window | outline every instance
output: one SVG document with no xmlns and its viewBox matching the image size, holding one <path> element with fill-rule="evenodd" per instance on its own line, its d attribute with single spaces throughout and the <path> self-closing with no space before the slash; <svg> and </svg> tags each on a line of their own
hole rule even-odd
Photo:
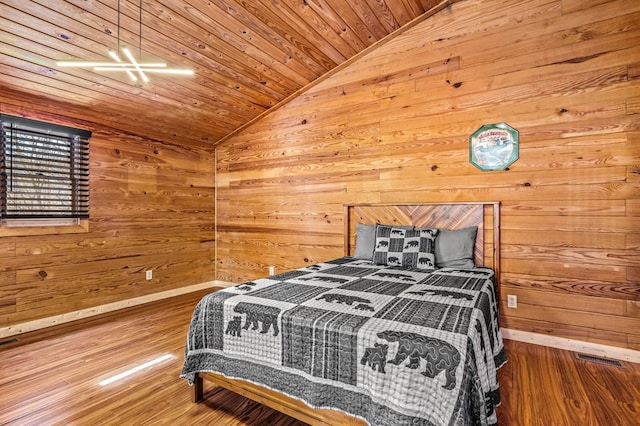
<svg viewBox="0 0 640 426">
<path fill-rule="evenodd" d="M 91 136 L 91 132 L 12 116 L 0 115 L 1 126 L 0 153 L 0 227 L 30 227 L 74 225 L 89 217 L 89 158 L 88 141 Z"/>
</svg>

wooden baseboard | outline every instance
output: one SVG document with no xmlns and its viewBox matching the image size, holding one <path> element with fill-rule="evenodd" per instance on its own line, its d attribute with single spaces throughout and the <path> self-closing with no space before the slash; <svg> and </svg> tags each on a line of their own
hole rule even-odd
<svg viewBox="0 0 640 426">
<path fill-rule="evenodd" d="M 640 351 L 636 351 L 631 349 L 610 346 L 565 338 L 509 329 L 502 329 L 503 338 L 513 340 L 524 342 L 587 354 L 600 357 L 640 363 Z"/>
<path fill-rule="evenodd" d="M 126 308 L 160 300 L 209 288 L 218 287 L 228 287 L 235 284 L 221 281 L 210 281 L 194 285 L 161 292 L 94 307 L 71 312 L 28 322 L 4 327 L 0 327 L 0 339 L 70 322 Z"/>
</svg>

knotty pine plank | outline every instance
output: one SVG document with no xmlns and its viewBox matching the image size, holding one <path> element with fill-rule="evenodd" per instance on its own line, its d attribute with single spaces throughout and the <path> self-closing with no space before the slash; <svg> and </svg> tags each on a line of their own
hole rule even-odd
<svg viewBox="0 0 640 426">
<path fill-rule="evenodd" d="M 618 232 L 623 234 L 640 232 L 640 223 L 633 217 L 601 216 L 597 217 L 585 216 L 562 216 L 552 215 L 549 217 L 519 215 L 515 216 L 505 215 L 501 223 L 503 229 L 509 229 L 516 230 L 520 229 L 527 230 L 527 229 L 582 232 Z"/>
<path fill-rule="evenodd" d="M 375 13 L 379 17 L 385 19 L 380 19 L 381 22 L 390 32 L 400 27 L 411 20 L 409 17 L 412 11 L 407 10 L 401 2 L 375 3 L 369 2 L 370 6 L 375 7 L 379 7 L 381 10 Z"/>
<path fill-rule="evenodd" d="M 2 292 L 0 292 L 0 315 L 7 315 L 16 312 L 16 299 L 7 297 L 11 295 L 2 295 Z"/>
<path fill-rule="evenodd" d="M 20 239 L 14 244 L 15 248 L 14 253 L 6 257 L 24 257 L 36 255 L 41 259 L 57 256 L 65 257 L 65 254 L 60 254 L 76 248 L 92 249 L 91 251 L 87 250 L 80 255 L 76 255 L 73 259 L 79 262 L 115 257 L 122 252 L 122 248 L 129 247 L 158 245 L 150 252 L 157 253 L 166 253 L 171 251 L 160 243 L 182 244 L 181 248 L 189 246 L 194 246 L 213 237 L 213 233 L 207 230 L 203 230 L 197 225 L 183 226 L 171 233 L 162 233 L 155 229 L 144 229 L 133 231 L 129 229 L 124 229 L 116 231 L 92 232 L 90 235 L 80 239 L 76 236 L 63 235 L 55 236 L 43 236 L 37 241 L 27 241 Z M 64 261 L 72 261 L 71 256 Z"/>
<path fill-rule="evenodd" d="M 118 269 L 117 260 L 127 256 L 134 257 L 142 256 L 140 250 L 144 248 L 144 255 L 171 255 L 178 251 L 182 252 L 195 251 L 201 248 L 202 241 L 213 236 L 210 232 L 203 233 L 193 228 L 193 234 L 182 238 L 175 234 L 170 234 L 151 236 L 144 240 L 139 239 L 116 237 L 109 237 L 64 243 L 60 243 L 55 239 L 44 241 L 39 244 L 33 242 L 26 245 L 20 244 L 15 256 L 6 260 L 5 270 L 15 270 L 20 269 L 24 271 L 33 270 L 34 265 L 38 270 L 47 270 L 50 279 L 57 268 L 64 268 L 68 265 L 78 265 L 90 262 L 103 262 L 99 269 L 110 267 L 105 262 L 115 259 L 113 268 Z M 89 267 L 76 273 L 81 274 L 93 272 Z M 74 254 L 74 250 L 84 250 L 82 254 Z M 32 264 L 25 267 L 28 262 Z"/>
<path fill-rule="evenodd" d="M 588 8 L 607 3 L 607 0 L 590 0 L 588 4 L 580 0 L 561 0 L 562 8 L 562 13 L 566 14 L 579 11 L 582 11 Z"/>
<path fill-rule="evenodd" d="M 513 317 L 547 321 L 551 323 L 564 324 L 569 324 L 587 329 L 600 330 L 607 332 L 621 332 L 628 335 L 636 335 L 640 334 L 640 318 L 636 318 L 620 315 L 611 315 L 594 313 L 568 308 L 560 308 L 543 305 L 545 309 L 541 309 L 541 305 L 527 303 L 526 299 L 522 301 L 518 299 L 518 309 L 506 311 L 503 309 L 504 314 Z"/>
<path fill-rule="evenodd" d="M 501 311 L 500 322 L 502 327 L 510 329 L 534 333 L 545 336 L 561 337 L 578 341 L 604 345 L 615 347 L 620 347 L 622 341 L 626 344 L 635 336 L 621 332 L 611 331 L 601 331 L 594 333 L 592 328 L 557 323 L 544 320 L 516 317 L 511 316 L 507 313 L 508 309 L 505 305 Z"/>
<path fill-rule="evenodd" d="M 318 3 L 308 2 L 310 3 L 295 3 L 290 6 L 295 13 L 302 17 L 321 33 L 324 38 L 331 41 L 334 46 L 346 57 L 350 57 L 357 52 L 365 48 L 365 44 L 352 32 L 348 30 L 343 18 L 335 13 L 326 2 Z"/>
<path fill-rule="evenodd" d="M 448 51 L 464 51 L 465 63 L 470 65 L 484 63 L 487 67 L 491 63 L 490 58 L 500 58 L 501 69 L 508 71 L 517 68 L 528 68 L 544 57 L 530 54 L 537 51 L 542 44 L 550 47 L 549 55 L 543 59 L 552 63 L 589 56 L 586 52 L 594 47 L 601 52 L 614 51 L 627 44 L 614 42 L 620 37 L 625 37 L 624 31 L 630 31 L 630 35 L 637 30 L 637 23 L 631 16 L 639 11 L 638 4 L 630 0 L 608 2 L 600 7 L 586 8 L 580 13 L 576 13 L 569 16 L 558 14 L 557 2 L 547 2 L 547 6 L 539 2 L 530 2 L 516 3 L 508 1 L 509 13 L 493 13 L 488 17 L 492 22 L 482 22 L 483 28 L 490 27 L 482 37 L 462 37 L 457 45 L 445 45 Z M 616 25 L 605 25 L 606 18 L 615 21 L 630 19 L 631 25 L 621 28 Z M 500 51 L 500 36 L 503 40 L 510 40 L 509 46 L 517 46 L 518 50 Z M 533 15 L 519 16 L 516 8 L 527 8 Z M 504 22 L 512 18 L 523 21 L 513 26 L 514 21 Z M 585 35 L 587 29 L 593 29 L 592 38 Z M 483 49 L 478 49 L 485 40 L 488 45 Z M 469 28 L 478 27 L 472 23 Z M 519 67 L 516 61 L 523 61 Z"/>
<path fill-rule="evenodd" d="M 511 215 L 509 216 L 520 215 L 529 216 L 534 215 L 587 216 L 597 216 L 601 215 L 612 216 L 624 216 L 628 211 L 628 207 L 630 200 L 591 200 L 573 200 L 571 205 L 567 205 L 563 200 L 553 200 L 539 201 L 532 203 L 527 200 L 516 202 L 506 206 L 501 206 L 501 213 Z"/>
<path fill-rule="evenodd" d="M 614 249 L 630 249 L 627 243 L 629 235 L 625 235 L 620 233 L 581 233 L 562 231 L 558 231 L 551 233 L 542 233 L 537 230 L 520 230 L 516 233 L 508 233 L 502 240 L 502 245 L 518 245 L 541 246 L 552 248 L 569 247 L 573 248 Z"/>
<path fill-rule="evenodd" d="M 640 249 L 640 233 L 628 233 L 630 234 L 626 234 L 626 248 L 629 249 L 636 249 L 636 250 Z"/>
<path fill-rule="evenodd" d="M 156 162 L 163 167 L 176 167 L 181 172 L 191 171 L 192 161 L 201 160 L 207 163 L 214 160 L 214 151 L 208 143 L 181 145 L 175 145 L 163 140 L 157 140 L 136 135 L 127 134 L 106 128 L 102 128 L 97 131 L 104 143 L 93 143 L 91 149 L 93 154 L 98 154 L 102 165 L 126 169 L 126 165 L 134 165 L 138 163 L 151 161 Z M 135 143 L 125 143 L 128 141 L 135 141 Z"/>
<path fill-rule="evenodd" d="M 550 186 L 554 187 L 590 185 L 594 185 L 613 182 L 624 182 L 626 178 L 626 166 L 601 167 L 590 172 L 577 174 L 574 169 L 567 168 L 549 171 L 543 175 L 533 176 L 526 170 L 520 170 L 515 167 L 509 173 L 510 181 L 525 184 L 530 187 L 539 187 Z M 414 187 L 426 183 L 435 187 L 469 187 L 480 184 L 470 183 L 467 176 L 435 176 L 425 181 L 424 176 L 414 175 L 407 176 L 407 171 L 403 169 L 382 172 L 381 177 L 387 185 L 391 180 L 393 185 L 400 187 Z"/>
<path fill-rule="evenodd" d="M 282 52 L 266 41 L 264 36 L 256 32 L 250 33 L 255 45 L 248 47 L 244 36 L 247 32 L 247 27 L 237 20 L 242 14 L 228 12 L 224 5 L 210 4 L 209 8 L 210 12 L 206 15 L 191 8 L 182 7 L 166 0 L 147 6 L 150 13 L 165 16 L 168 12 L 176 14 L 170 18 L 170 23 L 193 40 L 199 40 L 202 44 L 198 46 L 204 57 L 203 65 L 219 73 L 240 85 L 249 87 L 258 92 L 263 92 L 273 98 L 281 98 L 294 92 L 300 85 L 304 85 L 310 76 L 309 71 L 302 68 L 296 59 L 287 64 L 291 66 L 289 73 L 300 71 L 307 79 L 293 78 L 288 81 L 282 76 L 282 72 L 288 75 L 282 63 L 278 60 Z M 244 57 L 243 72 L 232 72 L 232 68 L 238 68 L 238 52 L 245 50 L 251 53 Z M 255 47 L 259 45 L 264 47 L 264 51 Z M 227 64 L 226 67 L 220 66 L 220 62 Z M 203 39 L 203 32 L 208 35 Z M 259 81 L 265 82 L 260 86 Z"/>
<path fill-rule="evenodd" d="M 210 5 L 209 7 L 220 9 L 204 15 L 179 7 L 170 1 L 164 0 L 158 3 L 165 7 L 172 8 L 176 13 L 186 18 L 181 24 L 181 30 L 186 31 L 193 27 L 195 23 L 207 28 L 209 35 L 207 39 L 208 43 L 203 45 L 205 52 L 212 56 L 217 52 L 223 52 L 228 60 L 237 61 L 235 52 L 244 50 L 251 54 L 245 57 L 248 65 L 259 70 L 269 77 L 269 84 L 276 82 L 286 86 L 290 94 L 295 88 L 291 85 L 291 81 L 297 83 L 299 88 L 313 78 L 318 69 L 310 69 L 307 62 L 299 59 L 297 54 L 292 56 L 284 64 L 280 59 L 283 53 L 279 48 L 269 41 L 264 32 L 268 27 L 260 21 L 253 21 L 243 13 L 227 13 L 231 5 L 225 7 L 224 3 Z M 254 44 L 247 46 L 247 40 L 250 36 Z M 196 34 L 194 39 L 198 39 L 202 36 Z M 221 43 L 219 39 L 224 39 L 227 43 Z M 279 39 L 284 44 L 288 42 L 283 39 Z M 296 46 L 286 45 L 295 50 Z M 249 27 L 253 31 L 246 31 Z M 214 65 L 213 69 L 219 67 Z"/>
<path fill-rule="evenodd" d="M 440 91 L 428 90 L 436 84 L 440 88 L 446 88 L 447 84 L 455 82 L 460 83 L 454 99 L 450 99 L 449 103 L 454 102 L 456 107 L 461 108 L 465 106 L 477 106 L 472 100 L 482 94 L 482 99 L 486 99 L 485 103 L 499 99 L 503 102 L 509 103 L 515 99 L 526 99 L 554 92 L 563 88 L 590 87 L 603 86 L 607 80 L 613 81 L 624 82 L 627 76 L 626 65 L 621 59 L 620 51 L 614 53 L 608 53 L 588 62 L 586 67 L 578 67 L 548 62 L 533 64 L 534 70 L 521 67 L 521 65 L 510 72 L 505 71 L 497 76 L 488 69 L 484 72 L 476 67 L 469 66 L 465 61 L 465 66 L 460 72 L 453 72 L 449 78 L 450 83 L 433 78 L 427 78 L 416 81 L 416 91 L 431 99 L 424 99 L 432 104 L 441 98 L 444 105 L 447 99 L 439 97 Z M 620 64 L 613 67 L 611 61 L 616 61 Z M 605 61 L 608 57 L 610 61 Z"/>
<path fill-rule="evenodd" d="M 568 310 L 588 312 L 596 314 L 606 314 L 610 315 L 623 316 L 627 314 L 627 300 L 611 298 L 589 296 L 589 295 L 546 292 L 539 289 L 529 289 L 517 288 L 507 285 L 503 285 L 500 294 L 500 299 L 506 306 L 507 294 L 513 294 L 518 296 L 518 301 L 528 304 L 555 307 Z M 517 314 L 518 310 L 509 309 L 506 311 Z"/>
<path fill-rule="evenodd" d="M 640 97 L 632 97 L 626 100 L 626 113 L 629 114 L 636 114 L 640 113 Z"/>
<path fill-rule="evenodd" d="M 102 131 L 105 127 L 112 133 L 126 133 L 128 137 L 134 134 L 144 134 L 147 139 L 161 140 L 166 143 L 172 142 L 181 145 L 187 143 L 192 147 L 203 147 L 208 140 L 208 135 L 194 133 L 191 128 L 182 130 L 178 136 L 174 133 L 169 126 L 159 126 L 131 117 L 131 122 L 127 123 L 122 119 L 126 118 L 119 112 L 88 108 L 84 105 L 76 106 L 69 103 L 51 100 L 43 97 L 34 100 L 32 96 L 6 89 L 3 101 L 3 112 L 12 115 L 23 115 L 28 118 L 38 119 L 64 125 L 70 125 L 88 129 L 97 131 L 96 126 Z M 24 84 L 21 73 L 19 77 L 4 77 L 15 81 L 19 85 Z M 54 99 L 64 99 L 64 93 L 57 93 Z M 64 110 L 63 120 L 59 113 Z M 0 62 L 0 68 L 4 67 Z M 88 105 L 94 105 L 90 101 Z M 226 125 L 222 121 L 221 126 Z M 95 123 L 101 123 L 98 127 Z"/>
<path fill-rule="evenodd" d="M 634 350 L 640 350 L 640 336 L 631 335 L 628 339 L 628 347 Z"/>
<path fill-rule="evenodd" d="M 476 68 L 466 66 L 461 71 L 449 73 L 446 79 L 435 77 L 427 77 L 415 80 L 415 92 L 423 95 L 422 101 L 440 107 L 454 105 L 459 108 L 466 107 L 478 107 L 478 97 L 486 104 L 499 100 L 510 104 L 519 99 L 537 98 L 564 88 L 585 88 L 602 86 L 608 81 L 621 83 L 626 81 L 627 75 L 626 64 L 614 66 L 610 63 L 605 63 L 606 67 L 599 63 L 593 64 L 589 67 L 570 68 L 554 63 L 535 64 L 535 70 L 518 68 L 496 76 L 487 70 L 485 75 L 479 75 L 482 71 Z M 442 98 L 442 91 L 428 90 L 435 86 L 456 93 L 456 99 L 450 99 L 447 105 L 447 98 Z M 402 90 L 393 90 L 392 94 Z M 504 96 L 507 91 L 509 96 Z"/>
<path fill-rule="evenodd" d="M 333 7 L 325 2 L 318 3 L 310 2 L 301 4 L 305 6 L 304 9 L 310 8 L 323 19 L 327 27 L 329 27 L 353 49 L 357 51 L 363 50 L 368 46 L 370 42 L 369 40 L 360 38 L 357 31 L 352 30 L 347 22 L 347 18 L 340 13 L 336 13 Z M 416 17 L 419 13 L 411 14 Z M 345 4 L 345 9 L 348 7 Z"/>
<path fill-rule="evenodd" d="M 581 263 L 597 265 L 609 265 L 625 267 L 635 266 L 640 264 L 640 253 L 625 249 L 617 250 L 613 249 L 605 250 L 602 247 L 594 249 L 583 248 L 537 246 L 530 244 L 524 244 L 522 245 L 507 245 L 503 247 L 503 255 L 508 258 L 515 259 L 522 259 L 554 261 L 566 263 Z"/>
<path fill-rule="evenodd" d="M 552 278 L 561 282 L 566 279 L 581 279 L 591 281 L 615 282 L 631 284 L 640 284 L 640 278 L 636 277 L 629 279 L 625 269 L 616 266 L 602 265 L 586 265 L 582 263 L 562 263 L 551 261 L 538 260 L 536 261 L 529 261 L 521 259 L 513 259 L 502 257 L 502 269 L 516 274 L 521 274 L 535 276 L 539 276 L 542 281 L 546 279 Z"/>
<path fill-rule="evenodd" d="M 512 286 L 518 288 L 529 289 L 527 288 L 542 290 L 546 292 L 560 293 L 569 296 L 574 294 L 625 300 L 632 300 L 640 298 L 640 286 L 631 282 L 623 284 L 621 282 L 600 280 L 595 277 L 590 278 L 531 275 L 523 273 L 503 272 L 501 275 L 501 282 L 502 286 Z"/>
<path fill-rule="evenodd" d="M 278 4 L 267 2 L 264 16 L 269 16 L 268 19 L 272 21 L 269 25 L 273 27 L 284 27 L 287 22 L 292 30 L 285 38 L 290 40 L 296 45 L 303 45 L 306 40 L 315 40 L 322 54 L 309 54 L 312 52 L 307 52 L 316 62 L 324 67 L 326 72 L 343 62 L 349 57 L 344 49 L 348 46 L 342 39 L 330 30 L 323 30 L 324 24 L 314 13 L 303 14 L 304 17 L 309 20 L 308 25 L 291 25 L 300 19 L 295 7 L 283 4 Z M 379 34 L 378 38 L 383 38 L 386 34 Z"/>
<path fill-rule="evenodd" d="M 491 122 L 492 118 L 498 116 L 511 116 L 509 122 L 521 132 L 521 137 L 535 133 L 539 126 L 544 126 L 546 133 L 557 129 L 558 136 L 619 133 L 634 128 L 633 114 L 626 116 L 617 123 L 617 127 L 600 129 L 601 123 L 610 122 L 612 118 L 624 115 L 625 105 L 618 99 L 630 91 L 638 91 L 637 86 L 621 82 L 602 90 L 602 96 L 608 100 L 605 106 L 589 99 L 589 95 L 580 94 L 563 96 L 561 103 L 558 99 L 551 104 L 548 98 L 534 96 L 539 90 L 530 86 L 524 91 L 519 93 L 512 88 L 505 88 L 500 94 L 492 91 L 459 98 L 452 92 L 446 100 L 430 113 L 415 114 L 395 97 L 389 108 L 403 109 L 403 113 L 398 115 L 394 120 L 380 121 L 381 132 L 391 134 L 395 128 L 403 128 L 407 131 L 424 131 L 425 126 L 437 124 L 444 126 L 445 134 L 458 136 L 460 141 L 465 140 L 484 122 Z M 559 120 L 559 113 L 563 108 L 567 110 Z M 469 122 L 469 114 L 479 121 Z M 418 112 L 424 110 L 429 105 L 425 103 L 424 108 L 417 107 Z M 589 117 L 588 123 L 580 118 L 585 116 Z M 444 109 L 448 114 L 440 115 Z M 591 127 L 585 129 L 585 124 Z M 512 91 L 513 97 L 508 96 Z"/>
<path fill-rule="evenodd" d="M 581 199 L 624 199 L 632 197 L 640 191 L 640 185 L 633 183 L 609 183 L 578 186 L 537 186 L 527 185 L 526 181 L 515 184 L 505 178 L 499 180 L 493 175 L 480 175 L 471 180 L 466 184 L 461 180 L 461 184 L 457 186 L 448 185 L 444 187 L 429 185 L 429 179 L 425 178 L 423 183 L 416 187 L 405 187 L 400 194 L 397 187 L 385 181 L 370 181 L 354 184 L 347 184 L 347 194 L 362 192 L 378 193 L 380 202 L 437 202 L 499 200 L 503 202 L 516 202 L 526 199 L 533 201 L 555 199 L 571 199 L 578 191 Z M 616 223 L 615 218 L 599 217 L 597 221 Z M 569 226 L 563 230 L 590 231 L 581 227 Z M 555 220 L 555 216 L 549 216 L 550 220 Z M 608 232 L 603 227 L 600 232 Z M 632 223 L 627 226 L 633 228 Z M 614 232 L 626 232 L 617 230 Z"/>
</svg>

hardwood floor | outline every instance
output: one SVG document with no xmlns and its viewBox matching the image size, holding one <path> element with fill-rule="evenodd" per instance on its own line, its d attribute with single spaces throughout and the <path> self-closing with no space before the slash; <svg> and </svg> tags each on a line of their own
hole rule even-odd
<svg viewBox="0 0 640 426">
<path fill-rule="evenodd" d="M 214 387 L 206 388 L 205 403 L 192 404 L 187 383 L 179 377 L 183 358 L 185 338 L 192 309 L 204 293 L 194 293 L 76 323 L 19 336 L 21 341 L 0 346 L 0 425 L 253 425 L 302 426 L 298 421 L 222 389 Z M 569 352 L 512 341 L 505 341 L 510 362 L 499 371 L 503 402 L 499 410 L 500 425 L 640 425 L 640 365 L 631 363 L 616 367 L 578 360 Z M 158 357 L 170 353 L 171 358 L 106 386 L 97 385 L 101 380 Z"/>
<path fill-rule="evenodd" d="M 499 381 L 501 390 L 502 404 L 498 410 L 499 425 L 532 425 L 541 426 L 554 425 L 587 426 L 629 426 L 640 425 L 640 364 L 625 362 L 621 368 L 588 361 L 578 360 L 572 352 L 514 341 L 505 340 L 509 362 L 499 370 Z"/>
</svg>

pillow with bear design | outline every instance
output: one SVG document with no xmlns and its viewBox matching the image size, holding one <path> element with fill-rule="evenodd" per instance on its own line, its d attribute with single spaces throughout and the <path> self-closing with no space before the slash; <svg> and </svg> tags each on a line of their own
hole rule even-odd
<svg viewBox="0 0 640 426">
<path fill-rule="evenodd" d="M 408 229 L 404 229 L 388 226 L 379 225 L 376 230 L 376 242 L 373 257 L 373 263 L 391 266 L 400 266 L 408 268 L 421 269 L 435 269 L 435 241 L 439 230 L 434 228 Z"/>
<path fill-rule="evenodd" d="M 376 230 L 378 226 L 392 226 L 403 229 L 414 229 L 414 225 L 388 225 L 372 224 L 374 225 L 360 223 L 356 223 L 356 242 L 355 251 L 353 256 L 358 259 L 371 261 L 373 256 L 375 246 Z"/>
</svg>

